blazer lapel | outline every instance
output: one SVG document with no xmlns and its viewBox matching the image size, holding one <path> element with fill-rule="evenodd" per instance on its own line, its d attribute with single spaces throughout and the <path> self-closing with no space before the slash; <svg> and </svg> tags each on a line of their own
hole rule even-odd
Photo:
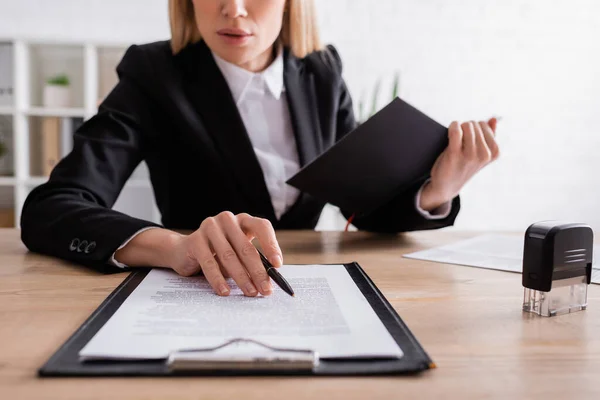
<svg viewBox="0 0 600 400">
<path fill-rule="evenodd" d="M 319 155 L 322 151 L 322 144 L 320 138 L 318 120 L 315 107 L 317 106 L 313 75 L 307 72 L 301 62 L 286 49 L 284 76 L 285 87 L 289 106 L 291 119 L 299 154 L 300 163 L 303 167 Z"/>
<path fill-rule="evenodd" d="M 301 167 L 305 166 L 322 153 L 323 147 L 316 107 L 318 106 L 314 82 L 314 76 L 306 71 L 302 62 L 292 55 L 290 51 L 286 48 L 284 79 L 291 120 L 298 150 Z M 306 193 L 302 192 L 295 203 L 281 218 L 278 225 L 287 226 L 290 222 L 301 216 L 302 210 L 302 205 L 308 201 L 310 196 Z"/>
<path fill-rule="evenodd" d="M 233 178 L 246 200 L 253 207 L 246 211 L 255 216 L 263 217 L 272 221 L 276 220 L 274 211 L 261 167 L 257 159 L 251 142 L 228 85 L 220 70 L 216 64 L 208 47 L 204 42 L 200 41 L 187 49 L 183 63 L 186 76 L 185 80 L 187 93 L 205 125 L 206 130 L 214 142 L 220 157 L 225 161 L 226 167 L 230 169 Z"/>
</svg>

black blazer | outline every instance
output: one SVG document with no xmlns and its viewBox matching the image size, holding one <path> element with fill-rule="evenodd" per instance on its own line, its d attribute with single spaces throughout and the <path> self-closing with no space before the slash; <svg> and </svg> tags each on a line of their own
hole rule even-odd
<svg viewBox="0 0 600 400">
<path fill-rule="evenodd" d="M 32 190 L 24 204 L 21 220 L 22 241 L 32 251 L 54 256 L 92 267 L 105 268 L 111 255 L 128 238 L 140 229 L 156 224 L 128 216 L 111 209 L 125 183 L 141 161 L 147 162 L 157 205 L 162 215 L 162 226 L 172 229 L 195 230 L 206 217 L 228 210 L 235 214 L 243 212 L 270 219 L 275 229 L 314 229 L 325 203 L 303 192 L 296 203 L 280 220 L 276 219 L 260 167 L 228 86 L 205 43 L 201 41 L 173 56 L 168 40 L 129 48 L 117 68 L 119 82 L 99 107 L 98 113 L 74 133 L 74 148 L 53 170 L 48 181 Z M 334 47 L 329 45 L 326 50 L 315 52 L 300 60 L 286 49 L 284 53 L 284 79 L 301 165 L 305 165 L 355 127 L 351 97 L 342 78 L 342 63 Z M 445 219 L 429 220 L 419 215 L 414 203 L 420 183 L 371 214 L 354 219 L 353 224 L 360 229 L 381 232 L 394 232 L 440 228 L 453 224 L 460 207 L 459 198 L 454 198 L 451 214 Z M 341 210 L 347 218 L 353 210 Z"/>
</svg>

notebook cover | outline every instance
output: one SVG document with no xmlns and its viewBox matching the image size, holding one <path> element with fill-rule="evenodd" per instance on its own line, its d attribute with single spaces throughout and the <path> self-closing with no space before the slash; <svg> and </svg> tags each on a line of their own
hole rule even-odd
<svg viewBox="0 0 600 400">
<path fill-rule="evenodd" d="M 319 199 L 353 213 L 364 214 L 374 210 L 419 181 L 427 179 L 436 160 L 448 144 L 448 129 L 401 99 L 396 97 L 392 102 L 344 137 L 314 160 L 305 166 L 286 182 L 290 185 Z"/>
<path fill-rule="evenodd" d="M 111 317 L 125 300 L 135 289 L 151 269 L 138 269 L 130 274 L 105 300 L 79 328 L 51 357 L 38 371 L 39 377 L 114 376 L 192 376 L 279 375 L 362 375 L 407 374 L 415 373 L 429 369 L 433 365 L 430 358 L 409 329 L 357 262 L 344 265 L 350 275 L 398 345 L 402 348 L 404 355 L 401 359 L 386 360 L 376 359 L 333 359 L 321 360 L 318 368 L 312 371 L 283 370 L 279 371 L 242 370 L 220 371 L 186 371 L 174 374 L 168 370 L 163 360 L 121 361 L 111 360 L 80 362 L 78 354 L 81 349 Z"/>
</svg>

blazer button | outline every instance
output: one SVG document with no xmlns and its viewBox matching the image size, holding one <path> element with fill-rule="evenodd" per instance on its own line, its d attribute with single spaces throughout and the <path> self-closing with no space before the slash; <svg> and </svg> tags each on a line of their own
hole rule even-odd
<svg viewBox="0 0 600 400">
<path fill-rule="evenodd" d="M 86 240 L 82 240 L 77 248 L 77 252 L 82 252 L 87 245 L 88 245 L 88 241 Z"/>
<path fill-rule="evenodd" d="M 87 254 L 93 252 L 96 247 L 96 243 L 95 241 L 91 241 L 86 247 L 84 251 Z"/>
<path fill-rule="evenodd" d="M 80 243 L 79 239 L 77 238 L 73 238 L 69 246 L 69 250 L 71 251 L 75 251 L 78 247 Z"/>
</svg>

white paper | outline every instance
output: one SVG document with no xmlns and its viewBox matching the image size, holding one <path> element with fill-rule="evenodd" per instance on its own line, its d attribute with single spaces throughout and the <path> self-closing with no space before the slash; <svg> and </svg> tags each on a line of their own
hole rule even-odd
<svg viewBox="0 0 600 400">
<path fill-rule="evenodd" d="M 153 269 L 108 321 L 80 352 L 80 356 L 87 359 L 103 358 L 122 359 L 163 359 L 176 350 L 216 347 L 233 338 L 254 339 L 274 347 L 315 350 L 322 357 L 346 357 L 357 356 L 380 357 L 401 357 L 403 353 L 342 265 L 316 265 L 312 266 L 283 266 L 279 270 L 294 289 L 295 297 L 291 297 L 273 283 L 274 292 L 271 296 L 245 297 L 230 279 L 231 294 L 226 297 L 217 296 L 203 277 L 182 277 L 168 269 Z"/>
<path fill-rule="evenodd" d="M 524 239 L 520 236 L 516 236 L 493 234 L 486 234 L 438 247 L 403 255 L 406 258 L 476 267 L 521 273 L 524 247 Z M 600 284 L 600 264 L 594 258 L 592 269 L 592 283 Z M 600 246 L 594 246 L 594 255 L 599 254 Z"/>
</svg>

